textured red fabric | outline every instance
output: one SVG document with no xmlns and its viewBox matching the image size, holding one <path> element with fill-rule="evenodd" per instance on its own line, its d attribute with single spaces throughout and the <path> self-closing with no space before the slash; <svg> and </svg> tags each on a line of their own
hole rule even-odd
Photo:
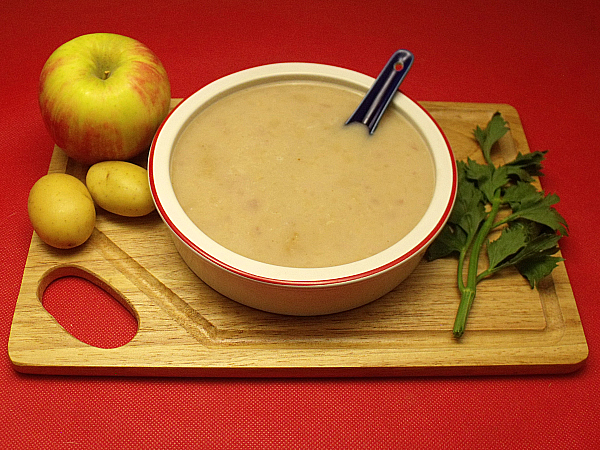
<svg viewBox="0 0 600 450">
<path fill-rule="evenodd" d="M 114 298 L 111 294 L 91 282 L 79 277 L 72 276 L 57 279 L 46 288 L 42 296 L 42 305 L 69 333 L 87 344 L 101 348 L 115 348 L 124 345 L 133 339 L 138 329 L 138 324 L 136 319 L 118 298 Z"/>
<path fill-rule="evenodd" d="M 474 2 L 434 0 L 361 2 L 352 0 L 172 1 L 139 0 L 86 2 L 68 0 L 57 2 L 3 2 L 0 6 L 1 99 L 0 144 L 2 156 L 0 194 L 0 349 L 0 384 L 3 396 L 0 406 L 0 447 L 57 449 L 230 448 L 340 449 L 457 448 L 596 448 L 600 440 L 600 376 L 596 355 L 599 348 L 598 256 L 600 251 L 596 230 L 600 215 L 597 203 L 600 172 L 598 161 L 600 44 L 600 13 L 594 0 Z M 402 89 L 416 100 L 509 103 L 519 111 L 532 150 L 548 150 L 543 188 L 562 197 L 558 208 L 570 224 L 570 236 L 562 240 L 563 253 L 590 348 L 588 363 L 574 374 L 550 376 L 352 379 L 181 379 L 74 377 L 22 375 L 13 370 L 6 351 L 11 322 L 32 232 L 26 212 L 27 195 L 34 182 L 47 171 L 53 145 L 41 121 L 36 99 L 37 79 L 44 61 L 57 46 L 78 35 L 98 31 L 115 32 L 139 39 L 156 52 L 169 72 L 174 97 L 186 97 L 207 83 L 235 71 L 262 64 L 289 61 L 308 61 L 343 66 L 375 76 L 389 56 L 398 48 L 409 48 L 417 57 Z M 93 288 L 66 280 L 48 300 L 60 309 L 61 296 L 71 293 L 90 298 Z M 125 338 L 136 326 L 105 298 L 116 324 L 121 319 Z M 95 344 L 112 346 L 110 333 L 97 332 Z M 71 319 L 82 325 L 92 319 L 76 311 Z"/>
</svg>

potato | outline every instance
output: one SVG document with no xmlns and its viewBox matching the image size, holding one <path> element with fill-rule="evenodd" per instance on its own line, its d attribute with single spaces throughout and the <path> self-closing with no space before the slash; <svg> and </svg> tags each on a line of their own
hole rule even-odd
<svg viewBox="0 0 600 450">
<path fill-rule="evenodd" d="M 93 165 L 89 168 L 86 178 L 86 183 L 93 199 L 97 205 L 108 211 L 122 216 L 135 217 L 147 215 L 155 209 L 149 185 L 147 170 L 133 163 L 122 161 L 103 161 Z"/>
<path fill-rule="evenodd" d="M 28 198 L 28 212 L 33 228 L 42 240 L 51 246 L 64 249 L 78 246 L 84 243 L 90 236 L 95 226 L 96 214 L 93 200 L 85 185 L 76 177 L 63 173 L 47 174 L 41 178 L 33 185 Z"/>
</svg>

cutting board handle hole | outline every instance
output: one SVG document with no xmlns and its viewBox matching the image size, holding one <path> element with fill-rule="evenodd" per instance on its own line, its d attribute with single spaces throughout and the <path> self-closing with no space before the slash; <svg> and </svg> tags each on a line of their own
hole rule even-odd
<svg viewBox="0 0 600 450">
<path fill-rule="evenodd" d="M 68 333 L 77 339 L 91 346 L 102 348 L 118 348 L 130 342 L 135 336 L 138 330 L 138 323 L 139 319 L 133 307 L 117 292 L 94 275 L 79 267 L 67 266 L 61 266 L 47 272 L 39 283 L 38 294 L 43 306 Z"/>
</svg>

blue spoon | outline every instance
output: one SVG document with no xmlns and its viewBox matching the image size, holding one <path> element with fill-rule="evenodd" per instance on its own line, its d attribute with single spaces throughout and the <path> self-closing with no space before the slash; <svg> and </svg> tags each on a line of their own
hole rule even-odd
<svg viewBox="0 0 600 450">
<path fill-rule="evenodd" d="M 373 134 L 382 116 L 406 75 L 412 65 L 414 58 L 413 54 L 407 50 L 399 50 L 393 54 L 355 111 L 346 122 L 347 125 L 353 122 L 359 122 L 365 124 L 368 128 L 370 134 Z"/>
</svg>

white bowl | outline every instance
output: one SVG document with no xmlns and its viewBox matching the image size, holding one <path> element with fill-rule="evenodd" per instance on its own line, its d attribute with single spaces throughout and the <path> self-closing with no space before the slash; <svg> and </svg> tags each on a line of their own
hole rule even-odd
<svg viewBox="0 0 600 450">
<path fill-rule="evenodd" d="M 427 247 L 438 234 L 446 222 L 454 204 L 457 184 L 456 166 L 452 151 L 442 131 L 427 112 L 401 92 L 396 93 L 389 107 L 397 108 L 407 117 L 421 134 L 431 152 L 435 173 L 435 186 L 432 200 L 423 218 L 411 232 L 397 243 L 375 255 L 356 262 L 324 268 L 298 268 L 277 266 L 256 261 L 232 252 L 206 236 L 188 217 L 178 202 L 171 183 L 170 168 L 172 150 L 181 132 L 200 108 L 232 91 L 255 84 L 285 79 L 322 79 L 367 91 L 374 82 L 373 78 L 353 71 L 333 66 L 305 63 L 282 63 L 256 67 L 235 73 L 210 83 L 179 104 L 159 128 L 151 147 L 148 164 L 150 186 L 158 212 L 171 232 L 176 248 L 188 266 L 207 284 L 225 296 L 245 305 L 269 312 L 292 315 L 319 315 L 339 312 L 361 306 L 379 298 L 398 286 L 415 268 L 420 261 Z"/>
</svg>

